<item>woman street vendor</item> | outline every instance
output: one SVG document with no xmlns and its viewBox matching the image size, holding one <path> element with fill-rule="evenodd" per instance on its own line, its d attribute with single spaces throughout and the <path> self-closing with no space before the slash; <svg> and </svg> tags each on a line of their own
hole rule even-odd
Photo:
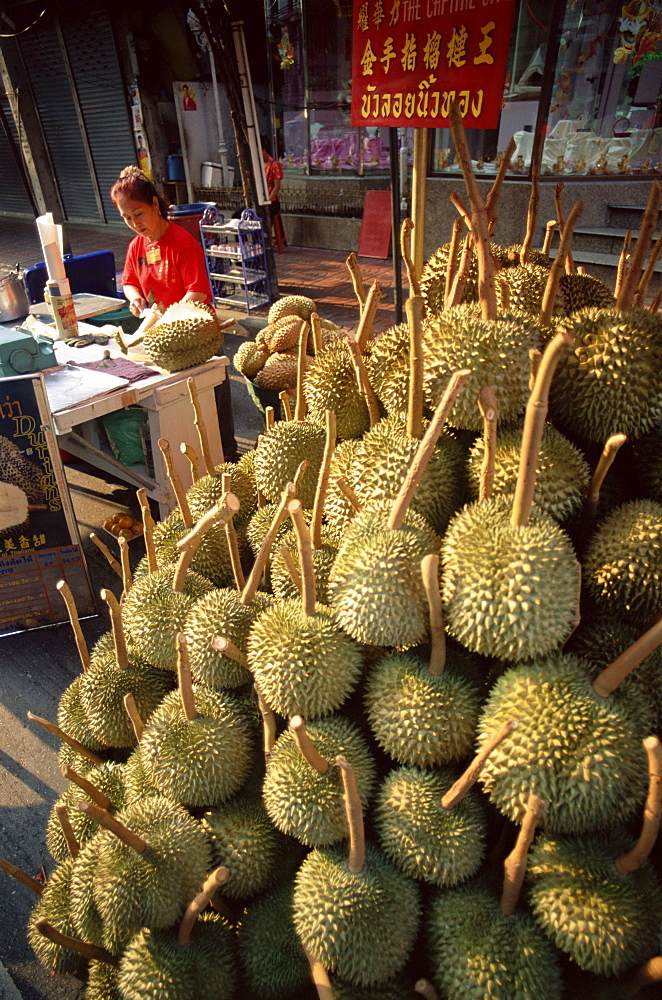
<svg viewBox="0 0 662 1000">
<path fill-rule="evenodd" d="M 128 247 L 122 277 L 122 286 L 132 314 L 139 318 L 146 310 L 153 309 L 160 314 L 167 307 L 179 301 L 211 303 L 212 295 L 201 244 L 184 229 L 168 219 L 168 207 L 154 185 L 137 166 L 126 166 L 111 189 L 111 198 L 127 226 L 137 234 Z M 223 452 L 226 460 L 234 460 L 237 452 L 229 381 L 227 377 L 215 390 Z"/>
</svg>

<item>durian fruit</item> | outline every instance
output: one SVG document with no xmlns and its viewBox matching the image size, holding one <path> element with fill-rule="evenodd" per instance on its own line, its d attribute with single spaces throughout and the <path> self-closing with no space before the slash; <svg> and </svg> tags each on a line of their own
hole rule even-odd
<svg viewBox="0 0 662 1000">
<path fill-rule="evenodd" d="M 272 354 L 254 380 L 256 386 L 275 392 L 296 388 L 298 377 L 298 362 L 297 357 L 284 354 Z"/>
<path fill-rule="evenodd" d="M 534 498 L 536 506 L 559 522 L 563 522 L 579 509 L 586 493 L 590 476 L 589 466 L 581 452 L 551 424 L 547 423 L 544 428 L 538 462 Z M 498 433 L 494 475 L 494 494 L 514 494 L 519 465 L 522 442 L 522 429 L 510 427 Z M 468 480 L 469 494 L 473 500 L 478 497 L 481 471 L 485 455 L 484 439 L 478 438 L 469 452 L 468 469 Z"/>
<path fill-rule="evenodd" d="M 267 503 L 263 506 L 258 508 L 247 526 L 247 537 L 254 556 L 258 554 L 268 533 L 279 506 L 277 503 Z M 287 518 L 287 511 L 285 511 L 285 518 L 280 521 L 274 536 L 272 547 L 276 550 L 283 544 L 283 540 L 292 530 L 291 523 Z M 313 513 L 312 508 L 303 510 L 305 521 L 310 524 Z"/>
<path fill-rule="evenodd" d="M 435 251 L 424 265 L 420 278 L 421 292 L 426 304 L 427 315 L 434 318 L 443 312 L 448 261 L 451 244 L 444 244 Z M 478 299 L 478 258 L 474 250 L 471 251 L 468 276 L 463 297 L 463 303 L 475 303 Z M 507 250 L 491 242 L 489 249 L 497 268 L 509 266 L 510 262 L 507 258 Z"/>
<path fill-rule="evenodd" d="M 98 752 L 90 749 L 82 743 L 66 733 L 63 729 L 47 720 L 28 711 L 27 716 L 30 721 L 34 722 L 55 735 L 61 740 L 62 745 L 58 753 L 58 761 L 61 766 L 70 766 L 82 774 L 86 774 L 92 766 L 103 763 L 107 756 L 103 756 Z"/>
<path fill-rule="evenodd" d="M 504 863 L 504 886 L 500 902 L 480 883 L 437 893 L 431 904 L 427 937 L 433 973 L 433 982 L 448 1000 L 533 1000 L 561 1000 L 560 972 L 554 950 L 529 914 L 515 912 L 525 870 L 527 853 L 543 803 L 533 794 L 529 800 L 526 816 L 513 850 Z"/>
<path fill-rule="evenodd" d="M 58 705 L 58 723 L 60 728 L 72 738 L 92 751 L 96 752 L 107 750 L 107 746 L 95 737 L 91 729 L 80 699 L 80 690 L 82 674 L 74 679 L 65 689 L 60 698 Z"/>
<path fill-rule="evenodd" d="M 113 814 L 121 809 L 125 802 L 124 766 L 118 763 L 107 762 L 92 767 L 84 777 L 70 768 L 63 768 L 63 774 L 72 782 L 64 793 L 58 797 L 49 816 L 46 829 L 46 845 L 53 858 L 60 863 L 70 856 L 69 848 L 60 817 L 62 808 L 66 809 L 68 818 L 74 837 L 81 847 L 97 832 L 98 825 L 75 807 L 77 801 L 84 799 L 95 802 Z"/>
<path fill-rule="evenodd" d="M 400 323 L 390 328 L 380 335 L 373 343 L 369 354 L 366 358 L 366 367 L 368 376 L 377 396 L 387 415 L 405 417 L 408 407 L 410 367 L 410 338 L 408 324 Z"/>
<path fill-rule="evenodd" d="M 559 367 L 552 389 L 552 417 L 568 432 L 594 442 L 602 442 L 611 435 L 618 432 L 626 434 L 629 440 L 635 440 L 659 425 L 662 419 L 662 388 L 659 381 L 659 372 L 662 367 L 662 320 L 645 308 L 626 310 L 585 308 L 574 313 L 560 324 L 559 328 L 568 332 L 574 343 L 566 359 Z"/>
<path fill-rule="evenodd" d="M 306 420 L 280 421 L 260 436 L 255 452 L 256 483 L 261 493 L 272 502 L 279 501 L 281 492 L 287 483 L 294 480 L 295 474 L 300 463 L 305 460 L 309 463 L 298 483 L 298 496 L 305 508 L 312 508 L 314 500 L 317 479 L 324 452 L 325 432 L 323 425 Z"/>
<path fill-rule="evenodd" d="M 650 500 L 636 500 L 625 504 L 612 511 L 597 527 L 587 546 L 583 566 L 583 582 L 603 613 L 619 616 L 643 626 L 662 608 L 662 503 Z"/>
<path fill-rule="evenodd" d="M 141 737 L 139 752 L 148 779 L 155 784 L 163 795 L 190 808 L 215 806 L 236 793 L 244 782 L 250 770 L 252 743 L 248 718 L 237 697 L 227 692 L 215 692 L 200 685 L 193 687 L 185 637 L 181 633 L 178 637 L 178 670 L 179 690 L 168 695 L 151 718 Z"/>
<path fill-rule="evenodd" d="M 316 356 L 306 374 L 304 389 L 309 419 L 320 424 L 324 421 L 326 411 L 331 410 L 336 414 L 337 428 L 337 437 L 342 440 L 361 437 L 371 424 L 368 408 L 357 379 L 357 372 L 349 344 L 345 341 L 339 341 L 325 348 Z"/>
<path fill-rule="evenodd" d="M 533 911 L 539 923 L 558 948 L 569 955 L 582 968 L 602 975 L 618 975 L 636 963 L 644 961 L 657 952 L 662 916 L 662 888 L 648 857 L 657 837 L 662 813 L 662 754 L 657 737 L 649 737 L 644 743 L 649 759 L 650 784 L 641 835 L 636 845 L 625 831 L 617 829 L 582 839 L 544 836 L 537 841 L 532 852 L 529 873 L 532 883 L 530 895 Z"/>
<path fill-rule="evenodd" d="M 289 728 L 278 737 L 269 757 L 263 788 L 264 805 L 275 826 L 284 833 L 297 838 L 308 846 L 326 846 L 342 840 L 347 835 L 347 822 L 342 800 L 341 772 L 335 763 L 336 756 L 342 753 L 353 767 L 360 800 L 364 808 L 368 806 L 375 781 L 375 765 L 364 737 L 348 719 L 336 715 L 305 724 L 299 715 L 291 718 Z"/>
<path fill-rule="evenodd" d="M 216 636 L 222 636 L 229 640 L 241 653 L 246 654 L 249 631 L 256 619 L 270 604 L 270 596 L 257 593 L 249 605 L 242 604 L 239 593 L 230 589 L 214 590 L 197 600 L 191 607 L 186 618 L 184 628 L 190 659 L 193 680 L 213 690 L 238 687 L 251 682 L 251 675 L 243 665 L 219 650 L 211 643 Z"/>
<path fill-rule="evenodd" d="M 127 804 L 143 798 L 161 794 L 147 769 L 137 747 L 130 755 L 124 767 L 125 791 L 125 796 Z"/>
<path fill-rule="evenodd" d="M 256 336 L 255 340 L 256 346 L 272 354 L 284 352 L 296 346 L 298 342 L 303 318 L 295 315 L 285 315 L 274 321 L 267 324 Z"/>
<path fill-rule="evenodd" d="M 658 502 L 662 502 L 662 430 L 658 429 L 649 433 L 637 441 L 635 447 L 637 458 L 638 473 L 642 484 L 642 491 L 644 495 Z"/>
<path fill-rule="evenodd" d="M 614 303 L 614 296 L 613 292 L 606 283 L 595 277 L 588 274 L 578 273 L 566 273 L 561 275 L 559 282 L 558 296 L 563 314 L 569 315 L 583 308 L 612 308 Z"/>
<path fill-rule="evenodd" d="M 538 315 L 541 310 L 543 297 L 549 276 L 549 268 L 530 261 L 526 264 L 520 264 L 504 269 L 499 275 L 496 283 L 497 291 L 497 298 L 505 312 L 518 311 L 531 315 Z M 503 284 L 507 285 L 507 302 L 503 301 Z M 560 312 L 560 305 L 556 305 L 556 310 Z"/>
<path fill-rule="evenodd" d="M 262 369 L 269 356 L 269 352 L 261 348 L 254 341 L 246 341 L 239 346 L 235 353 L 233 361 L 234 366 L 240 373 L 248 378 L 253 379 Z"/>
<path fill-rule="evenodd" d="M 363 987 L 352 984 L 335 976 L 331 976 L 330 980 L 335 1000 L 411 1000 L 412 994 L 412 988 L 406 981 L 406 977 L 402 976 L 388 983 L 378 987 Z"/>
<path fill-rule="evenodd" d="M 156 929 L 145 927 L 131 939 L 122 957 L 118 980 L 121 996 L 126 1000 L 204 1000 L 235 1000 L 237 985 L 234 933 L 219 914 L 203 912 L 214 893 L 227 877 L 227 869 L 219 868 L 214 871 L 205 882 L 201 891 L 191 902 L 178 928 Z"/>
<path fill-rule="evenodd" d="M 402 969 L 415 942 L 419 917 L 419 901 L 417 884 L 399 872 L 373 847 L 364 843 L 361 807 L 351 765 L 340 755 L 335 761 L 342 774 L 350 838 L 349 859 L 343 847 L 316 848 L 306 857 L 296 877 L 294 900 L 294 919 L 296 930 L 306 951 L 327 970 L 356 985 L 377 986 L 387 982 Z"/>
<path fill-rule="evenodd" d="M 101 961 L 95 960 L 89 962 L 87 977 L 87 983 L 85 991 L 85 1000 L 123 1000 L 118 987 L 118 968 Z"/>
<path fill-rule="evenodd" d="M 267 320 L 269 324 L 274 323 L 282 317 L 287 316 L 297 316 L 302 319 L 309 321 L 313 312 L 316 310 L 315 302 L 307 296 L 299 295 L 288 295 L 282 297 L 272 304 L 268 313 Z"/>
<path fill-rule="evenodd" d="M 515 267 L 520 266 L 521 253 L 524 247 L 520 244 L 514 244 L 502 249 L 499 259 L 504 267 Z M 531 248 L 528 251 L 528 261 L 531 264 L 549 269 L 552 263 L 550 256 L 543 250 L 542 251 Z"/>
<path fill-rule="evenodd" d="M 391 652 L 374 664 L 368 678 L 365 694 L 366 711 L 373 734 L 379 744 L 389 755 L 400 763 L 426 767 L 462 758 L 470 750 L 475 734 L 479 708 L 478 692 L 463 673 L 463 663 L 468 657 L 451 652 L 447 655 L 438 580 L 439 557 L 436 553 L 424 557 L 421 563 L 422 578 L 430 609 L 431 652 L 427 662 L 411 652 Z"/>
<path fill-rule="evenodd" d="M 217 867 L 222 866 L 228 868 L 230 875 L 223 888 L 223 895 L 230 898 L 247 899 L 270 888 L 276 879 L 278 862 L 283 852 L 284 840 L 274 827 L 269 817 L 262 806 L 247 799 L 235 799 L 217 806 L 203 815 L 201 824 L 211 844 L 212 862 Z"/>
<path fill-rule="evenodd" d="M 6 484 L 9 491 L 20 490 L 22 495 L 18 496 L 13 492 L 14 499 L 12 503 L 12 508 L 16 503 L 20 511 L 9 518 L 12 523 L 0 524 L 0 538 L 10 534 L 23 531 L 29 524 L 29 505 L 43 505 L 45 498 L 41 471 L 12 441 L 0 435 L 0 468 L 2 477 L 0 484 Z M 18 516 L 22 519 L 17 521 Z"/>
<path fill-rule="evenodd" d="M 223 336 L 220 324 L 212 309 L 194 302 L 182 301 L 168 307 L 163 315 L 142 337 L 142 346 L 145 352 L 152 361 L 169 372 L 174 372 L 202 364 L 219 353 L 223 342 Z"/>
<path fill-rule="evenodd" d="M 302 597 L 274 603 L 257 619 L 250 632 L 248 643 L 249 668 L 266 703 L 273 711 L 288 717 L 300 714 L 307 718 L 317 718 L 331 713 L 343 703 L 357 684 L 362 668 L 361 652 L 356 643 L 337 626 L 330 608 L 316 602 L 310 536 L 298 499 L 288 503 L 289 512 L 294 521 L 301 559 Z"/>
<path fill-rule="evenodd" d="M 359 442 L 355 439 L 350 439 L 337 444 L 331 462 L 329 470 L 329 482 L 324 504 L 324 518 L 327 525 L 342 531 L 353 517 L 357 509 L 338 485 L 338 479 L 346 480 L 355 457 Z M 357 507 L 361 506 L 357 497 L 356 501 Z"/>
<path fill-rule="evenodd" d="M 72 937 L 77 935 L 72 917 L 70 903 L 71 877 L 74 860 L 69 856 L 51 873 L 40 897 L 30 915 L 27 932 L 28 940 L 40 963 L 50 972 L 67 972 L 76 975 L 84 968 L 84 962 L 78 952 L 55 942 L 41 933 L 36 926 L 38 921 L 45 920 L 63 934 Z"/>
<path fill-rule="evenodd" d="M 274 891 L 255 900 L 242 915 L 238 933 L 239 956 L 251 997 L 261 1000 L 287 1000 L 300 997 L 309 977 L 309 966 L 295 930 L 293 922 L 293 903 L 294 885 L 289 881 Z"/>
</svg>

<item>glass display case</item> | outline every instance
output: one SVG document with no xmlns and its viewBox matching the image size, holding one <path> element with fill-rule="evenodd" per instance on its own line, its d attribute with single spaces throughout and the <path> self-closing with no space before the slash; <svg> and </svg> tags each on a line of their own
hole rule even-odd
<svg viewBox="0 0 662 1000">
<path fill-rule="evenodd" d="M 208 208 L 199 224 L 206 265 L 215 304 L 241 305 L 249 313 L 254 309 L 270 303 L 270 290 L 266 262 L 264 237 L 261 220 L 251 209 L 245 209 L 241 214 L 241 218 L 227 220 L 214 208 Z"/>
</svg>

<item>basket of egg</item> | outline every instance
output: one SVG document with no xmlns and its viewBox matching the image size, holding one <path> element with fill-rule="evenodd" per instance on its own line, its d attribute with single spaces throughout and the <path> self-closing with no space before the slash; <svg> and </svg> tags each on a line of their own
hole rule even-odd
<svg viewBox="0 0 662 1000">
<path fill-rule="evenodd" d="M 129 541 L 143 535 L 143 523 L 125 512 L 117 512 L 103 522 L 103 528 L 108 532 L 117 538 L 122 537 Z"/>
</svg>

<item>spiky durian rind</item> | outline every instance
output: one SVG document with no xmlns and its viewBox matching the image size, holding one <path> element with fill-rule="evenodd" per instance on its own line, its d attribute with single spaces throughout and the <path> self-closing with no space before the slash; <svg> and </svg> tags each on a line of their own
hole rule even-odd
<svg viewBox="0 0 662 1000">
<path fill-rule="evenodd" d="M 310 977 L 310 969 L 294 927 L 292 910 L 294 887 L 293 883 L 288 883 L 275 891 L 256 900 L 243 915 L 239 928 L 238 938 L 240 961 L 252 995 L 261 1000 L 282 1000 L 300 995 Z"/>
<path fill-rule="evenodd" d="M 263 495 L 272 502 L 278 502 L 287 483 L 293 481 L 299 464 L 306 459 L 308 465 L 299 482 L 298 497 L 304 508 L 312 508 L 314 502 L 318 475 L 322 460 L 326 438 L 324 426 L 308 421 L 280 421 L 259 437 L 255 455 L 256 482 Z"/>
<path fill-rule="evenodd" d="M 85 961 L 78 953 L 53 942 L 41 934 L 35 927 L 37 920 L 45 919 L 63 934 L 74 937 L 76 933 L 70 905 L 71 878 L 73 863 L 72 858 L 67 858 L 51 874 L 42 894 L 33 909 L 28 922 L 28 940 L 40 963 L 50 972 L 65 972 L 78 974 L 84 969 Z"/>
<path fill-rule="evenodd" d="M 184 630 L 187 640 L 193 679 L 215 690 L 222 688 L 234 688 L 251 682 L 250 673 L 243 666 L 212 647 L 211 642 L 214 637 L 219 636 L 229 639 L 241 652 L 246 653 L 249 630 L 259 614 L 268 606 L 269 596 L 257 593 L 250 605 L 242 604 L 237 590 L 219 589 L 206 594 L 192 605 L 186 619 Z"/>
<path fill-rule="evenodd" d="M 49 816 L 46 829 L 46 845 L 53 858 L 60 863 L 70 856 L 66 840 L 64 836 L 61 823 L 55 811 L 56 806 L 62 805 L 67 807 L 68 817 L 76 839 L 79 845 L 84 845 L 98 831 L 98 824 L 75 806 L 78 801 L 92 801 L 88 795 L 73 782 L 63 794 L 59 796 Z M 124 765 L 111 762 L 106 762 L 91 768 L 85 776 L 97 790 L 110 799 L 111 804 L 109 810 L 113 814 L 123 808 L 125 796 Z"/>
<path fill-rule="evenodd" d="M 270 324 L 285 316 L 296 316 L 309 321 L 312 314 L 316 309 L 316 304 L 311 298 L 301 295 L 288 295 L 282 297 L 272 304 L 268 313 L 267 319 Z"/>
<path fill-rule="evenodd" d="M 269 888 L 277 876 L 277 865 L 284 841 L 273 825 L 266 811 L 257 803 L 246 800 L 239 801 L 233 800 L 205 813 L 201 820 L 202 827 L 210 841 L 213 867 L 226 866 L 231 874 L 222 891 L 224 896 L 241 899 L 248 898 Z"/>
<path fill-rule="evenodd" d="M 118 748 L 132 747 L 136 745 L 136 736 L 124 704 L 124 696 L 132 694 L 141 720 L 146 722 L 173 685 L 173 676 L 171 672 L 152 667 L 138 667 L 131 663 L 124 669 L 120 668 L 113 652 L 104 659 L 98 657 L 81 676 L 80 699 L 91 729 L 95 736 L 107 746 Z"/>
<path fill-rule="evenodd" d="M 304 387 L 304 392 L 310 418 L 321 424 L 324 423 L 326 410 L 332 410 L 336 416 L 336 434 L 339 439 L 358 438 L 368 429 L 370 423 L 367 405 L 360 391 L 350 349 L 346 341 L 340 340 L 323 349 L 315 358 L 307 372 Z"/>
</svg>

